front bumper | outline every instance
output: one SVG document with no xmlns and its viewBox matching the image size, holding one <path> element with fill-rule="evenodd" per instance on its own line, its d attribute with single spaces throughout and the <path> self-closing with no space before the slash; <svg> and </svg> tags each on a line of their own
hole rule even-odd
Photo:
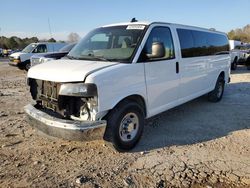
<svg viewBox="0 0 250 188">
<path fill-rule="evenodd" d="M 12 66 L 18 66 L 19 62 L 9 61 L 9 63 L 8 64 Z"/>
<path fill-rule="evenodd" d="M 24 111 L 26 112 L 30 125 L 35 128 L 50 136 L 62 138 L 69 140 L 74 140 L 87 141 L 92 140 L 103 139 L 104 134 L 106 127 L 106 121 L 103 120 L 99 121 L 75 121 L 71 120 L 61 119 L 51 116 L 46 113 L 39 110 L 34 107 L 34 106 L 30 104 L 24 107 Z"/>
</svg>

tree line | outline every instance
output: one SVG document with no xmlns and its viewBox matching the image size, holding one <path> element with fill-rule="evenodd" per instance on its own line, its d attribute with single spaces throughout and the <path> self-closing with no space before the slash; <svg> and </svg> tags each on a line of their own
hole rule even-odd
<svg viewBox="0 0 250 188">
<path fill-rule="evenodd" d="M 233 40 L 237 40 L 243 42 L 250 43 L 250 24 L 246 25 L 246 26 L 242 28 L 238 28 L 230 31 L 228 34 L 229 39 Z"/>
<path fill-rule="evenodd" d="M 22 38 L 24 39 L 14 36 L 13 36 L 9 38 L 4 36 L 0 36 L 0 48 L 5 49 L 11 49 L 13 50 L 22 49 L 24 48 L 31 43 L 44 42 L 66 42 L 64 41 L 57 41 L 53 38 L 51 38 L 48 40 L 40 40 L 36 37 L 26 38 Z M 67 38 L 67 42 L 71 43 L 76 42 L 80 40 L 80 36 L 76 33 L 73 33 L 73 32 L 69 34 Z"/>
<path fill-rule="evenodd" d="M 38 37 L 24 38 L 23 39 L 15 36 L 13 36 L 9 38 L 2 36 L 0 38 L 0 48 L 7 49 L 11 49 L 15 50 L 18 49 L 22 49 L 24 48 L 31 43 L 35 43 L 40 41 L 40 42 L 42 41 L 37 38 Z M 44 42 L 56 42 L 56 40 L 52 38 L 48 40 L 41 40 Z"/>
</svg>

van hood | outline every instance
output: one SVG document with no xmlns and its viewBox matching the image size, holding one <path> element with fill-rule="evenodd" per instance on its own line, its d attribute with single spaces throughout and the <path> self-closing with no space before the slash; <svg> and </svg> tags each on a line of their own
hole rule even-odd
<svg viewBox="0 0 250 188">
<path fill-rule="evenodd" d="M 27 77 L 30 78 L 49 81 L 58 82 L 75 82 L 84 81 L 86 76 L 98 70 L 111 66 L 118 65 L 118 63 L 114 62 L 95 61 L 73 60 L 55 60 L 40 64 L 29 69 Z"/>
<path fill-rule="evenodd" d="M 10 57 L 14 57 L 15 58 L 19 57 L 24 54 L 27 54 L 23 52 L 14 52 L 16 53 L 12 53 L 10 56 Z"/>
</svg>

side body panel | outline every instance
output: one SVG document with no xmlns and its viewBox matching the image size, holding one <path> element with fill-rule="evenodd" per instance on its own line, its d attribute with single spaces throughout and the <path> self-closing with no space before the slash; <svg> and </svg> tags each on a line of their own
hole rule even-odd
<svg viewBox="0 0 250 188">
<path fill-rule="evenodd" d="M 89 75 L 86 79 L 85 83 L 94 83 L 97 85 L 98 95 L 98 112 L 105 112 L 113 108 L 123 99 L 129 96 L 134 95 L 138 95 L 142 97 L 147 107 L 147 97 L 145 81 L 144 72 L 144 66 L 143 62 L 138 64 L 117 64 L 119 65 L 109 67 L 93 73 Z"/>
</svg>

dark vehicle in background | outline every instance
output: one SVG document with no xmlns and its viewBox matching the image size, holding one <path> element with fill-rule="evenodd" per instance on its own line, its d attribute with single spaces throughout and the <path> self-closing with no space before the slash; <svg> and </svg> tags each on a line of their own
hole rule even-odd
<svg viewBox="0 0 250 188">
<path fill-rule="evenodd" d="M 31 67 L 39 64 L 53 60 L 61 59 L 62 57 L 66 56 L 69 52 L 76 44 L 77 43 L 72 43 L 70 44 L 69 44 L 60 49 L 58 52 L 50 53 L 45 53 L 41 54 L 33 55 L 30 60 L 31 62 Z"/>
<path fill-rule="evenodd" d="M 0 48 L 0 57 L 4 56 L 3 55 L 3 50 L 4 49 Z"/>
</svg>

